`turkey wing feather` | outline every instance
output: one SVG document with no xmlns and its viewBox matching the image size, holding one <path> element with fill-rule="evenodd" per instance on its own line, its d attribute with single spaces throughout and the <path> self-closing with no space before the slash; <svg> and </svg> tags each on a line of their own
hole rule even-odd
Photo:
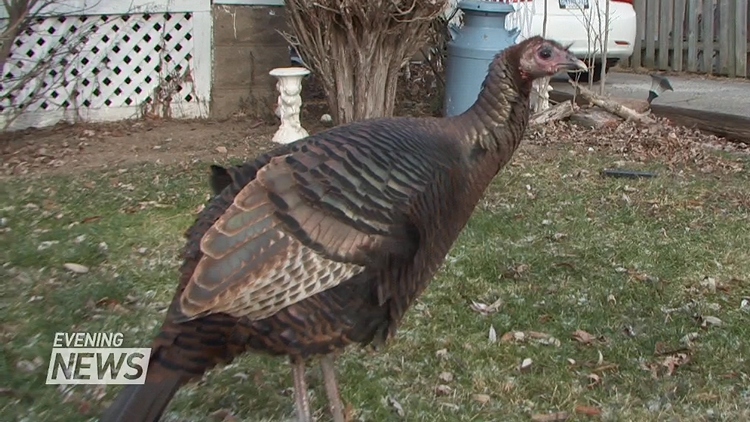
<svg viewBox="0 0 750 422">
<path fill-rule="evenodd" d="M 274 157 L 257 172 L 257 176 L 240 190 L 229 207 L 202 237 L 200 245 L 202 256 L 180 298 L 180 310 L 185 321 L 213 313 L 221 313 L 258 320 L 271 316 L 283 308 L 336 286 L 367 269 L 376 271 L 395 259 L 410 260 L 419 245 L 417 231 L 409 220 L 409 201 L 396 201 L 401 207 L 394 205 L 393 197 L 409 196 L 419 191 L 419 184 L 408 187 L 398 179 L 403 171 L 375 166 L 360 149 L 355 155 L 346 145 L 317 145 L 311 141 L 302 155 L 299 151 Z"/>
</svg>

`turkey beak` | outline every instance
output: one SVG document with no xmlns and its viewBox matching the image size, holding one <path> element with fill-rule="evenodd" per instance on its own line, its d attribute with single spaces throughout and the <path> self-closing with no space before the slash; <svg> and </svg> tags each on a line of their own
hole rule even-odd
<svg viewBox="0 0 750 422">
<path fill-rule="evenodd" d="M 576 57 L 570 53 L 568 53 L 566 61 L 562 63 L 560 67 L 565 70 L 571 71 L 584 72 L 588 71 L 587 65 L 581 60 Z"/>
</svg>

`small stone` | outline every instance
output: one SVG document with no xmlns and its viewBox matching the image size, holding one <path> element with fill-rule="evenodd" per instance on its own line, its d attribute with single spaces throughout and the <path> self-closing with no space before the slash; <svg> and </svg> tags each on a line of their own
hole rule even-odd
<svg viewBox="0 0 750 422">
<path fill-rule="evenodd" d="M 216 151 L 221 154 L 225 154 L 229 151 L 228 150 L 227 148 L 223 146 L 220 146 L 216 148 Z"/>
<path fill-rule="evenodd" d="M 519 368 L 521 371 L 525 371 L 529 369 L 532 366 L 533 362 L 531 358 L 525 358 L 521 363 L 519 367 Z"/>
</svg>

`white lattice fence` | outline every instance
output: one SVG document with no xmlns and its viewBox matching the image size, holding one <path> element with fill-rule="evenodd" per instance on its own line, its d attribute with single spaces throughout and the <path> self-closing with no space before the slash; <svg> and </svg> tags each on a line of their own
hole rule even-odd
<svg viewBox="0 0 750 422">
<path fill-rule="evenodd" d="M 11 56 L 4 69 L 0 92 L 0 126 L 11 121 L 10 128 L 50 125 L 63 120 L 103 121 L 137 117 L 149 114 L 177 117 L 207 116 L 210 87 L 210 39 L 211 23 L 208 0 L 203 0 L 206 4 L 205 10 L 191 11 L 158 11 L 158 4 L 148 13 L 55 16 L 38 18 L 28 30 L 16 39 Z"/>
</svg>

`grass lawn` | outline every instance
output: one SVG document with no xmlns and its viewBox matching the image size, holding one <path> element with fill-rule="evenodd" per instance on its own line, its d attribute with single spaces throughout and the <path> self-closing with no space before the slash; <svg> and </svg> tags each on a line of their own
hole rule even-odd
<svg viewBox="0 0 750 422">
<path fill-rule="evenodd" d="M 695 165 L 671 165 L 657 156 L 637 168 L 659 172 L 657 179 L 604 179 L 598 172 L 623 158 L 612 148 L 589 152 L 586 144 L 527 144 L 492 186 L 433 284 L 408 314 L 396 339 L 380 354 L 352 347 L 337 360 L 342 393 L 356 421 L 544 421 L 597 419 L 611 421 L 663 420 L 667 421 L 750 420 L 750 212 L 749 155 L 721 155 L 722 160 L 746 167 L 741 171 L 702 171 Z M 55 331 L 123 331 L 127 347 L 147 347 L 173 294 L 183 234 L 208 196 L 207 163 L 184 165 L 137 164 L 96 172 L 8 178 L 0 189 L 1 249 L 0 328 L 3 343 L 0 364 L 0 413 L 5 421 L 78 421 L 96 418 L 120 387 L 45 385 L 46 370 Z M 166 421 L 285 420 L 294 415 L 290 370 L 285 360 L 247 354 L 229 366 L 212 371 L 198 383 L 182 389 L 171 404 Z M 322 380 L 316 365 L 308 370 L 313 401 L 319 420 L 328 420 Z M 85 265 L 90 272 L 78 275 L 62 267 L 66 263 Z"/>
</svg>

